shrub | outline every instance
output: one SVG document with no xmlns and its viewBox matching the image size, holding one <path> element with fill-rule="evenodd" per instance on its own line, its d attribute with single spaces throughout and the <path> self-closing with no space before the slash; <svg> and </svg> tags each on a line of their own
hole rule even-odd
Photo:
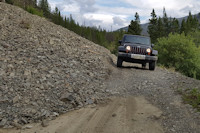
<svg viewBox="0 0 200 133">
<path fill-rule="evenodd" d="M 199 51 L 200 49 L 196 46 L 192 37 L 191 36 L 187 36 L 183 33 L 181 34 L 169 34 L 169 36 L 167 37 L 159 38 L 157 43 L 156 43 L 155 47 L 159 52 L 159 63 L 167 67 L 174 67 L 176 71 L 179 71 L 187 76 L 195 78 L 200 78 L 200 74 L 199 76 L 200 70 L 200 56 Z"/>
<path fill-rule="evenodd" d="M 26 9 L 29 13 L 40 16 L 41 17 L 43 17 L 43 12 L 37 9 L 30 6 L 29 5 Z"/>
<path fill-rule="evenodd" d="M 189 90 L 184 93 L 183 94 L 183 100 L 187 103 L 191 105 L 195 108 L 197 108 L 198 111 L 200 111 L 200 91 L 199 90 L 195 88 L 196 89 Z"/>
<path fill-rule="evenodd" d="M 13 0 L 5 0 L 6 3 L 10 4 L 14 4 Z"/>
</svg>

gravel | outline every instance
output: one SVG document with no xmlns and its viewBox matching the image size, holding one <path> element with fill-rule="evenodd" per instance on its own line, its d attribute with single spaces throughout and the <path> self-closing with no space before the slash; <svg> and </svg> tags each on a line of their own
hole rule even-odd
<svg viewBox="0 0 200 133">
<path fill-rule="evenodd" d="M 185 90 L 186 89 L 191 89 L 195 88 L 200 89 L 200 81 L 184 76 L 179 73 L 170 71 L 166 69 L 157 67 L 155 71 L 150 71 L 147 69 L 142 69 L 141 66 L 130 64 L 123 63 L 125 67 L 121 68 L 113 68 L 110 79 L 107 83 L 108 88 L 107 89 L 108 92 L 115 92 L 114 95 L 118 94 L 120 96 L 125 96 L 129 95 L 138 96 L 144 96 L 150 103 L 159 108 L 163 112 L 161 118 L 162 122 L 161 125 L 164 129 L 166 133 L 173 133 L 171 132 L 180 133 L 200 133 L 200 112 L 198 112 L 190 105 L 184 103 L 181 96 L 178 92 L 179 89 Z M 113 61 L 116 62 L 116 58 L 113 58 Z"/>
<path fill-rule="evenodd" d="M 44 18 L 29 14 L 22 9 L 4 3 L 0 3 L 0 74 L 0 127 L 8 128 L 13 126 L 18 127 L 22 125 L 34 122 L 39 122 L 45 119 L 53 119 L 61 114 L 71 110 L 80 108 L 87 105 L 100 102 L 107 97 L 108 93 L 104 93 L 106 89 L 104 82 L 108 75 L 109 69 L 104 65 L 106 60 L 110 54 L 108 50 L 83 38 L 68 30 L 60 26 L 58 26 L 48 21 Z"/>
</svg>

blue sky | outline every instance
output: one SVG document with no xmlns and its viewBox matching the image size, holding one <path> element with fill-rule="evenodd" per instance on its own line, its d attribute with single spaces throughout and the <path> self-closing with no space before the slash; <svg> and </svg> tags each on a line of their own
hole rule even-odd
<svg viewBox="0 0 200 133">
<path fill-rule="evenodd" d="M 150 13 L 151 13 L 153 8 L 154 8 L 157 15 L 162 17 L 163 7 L 165 7 L 168 16 L 175 17 L 177 18 L 187 16 L 190 10 L 193 14 L 199 13 L 200 11 L 200 0 L 144 0 L 48 0 L 52 10 L 54 10 L 56 5 L 56 7 L 58 7 L 61 12 L 63 16 L 67 16 L 68 17 L 71 13 L 76 22 L 77 22 L 82 25 L 83 23 L 87 26 L 94 26 L 98 27 L 100 26 L 104 29 L 110 31 L 112 25 L 112 30 L 115 30 L 125 26 L 129 25 L 131 20 L 134 19 L 134 16 L 136 12 L 138 12 L 140 17 L 141 23 L 146 23 L 150 17 Z"/>
</svg>

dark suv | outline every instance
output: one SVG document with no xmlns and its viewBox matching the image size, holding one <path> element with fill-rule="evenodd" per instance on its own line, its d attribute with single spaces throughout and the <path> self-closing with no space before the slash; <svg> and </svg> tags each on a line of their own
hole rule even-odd
<svg viewBox="0 0 200 133">
<path fill-rule="evenodd" d="M 158 58 L 157 56 L 159 51 L 153 50 L 153 44 L 151 44 L 150 38 L 145 36 L 131 35 L 126 34 L 122 37 L 124 38 L 120 41 L 119 40 L 120 45 L 118 48 L 118 52 L 117 67 L 121 67 L 124 60 L 126 62 L 137 63 L 142 64 L 142 67 L 146 67 L 146 63 L 149 63 L 149 70 L 154 70 L 156 65 L 156 62 Z"/>
</svg>

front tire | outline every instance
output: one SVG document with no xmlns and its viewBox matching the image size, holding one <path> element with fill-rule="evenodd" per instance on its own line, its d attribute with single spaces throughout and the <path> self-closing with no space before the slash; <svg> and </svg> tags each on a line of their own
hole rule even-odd
<svg viewBox="0 0 200 133">
<path fill-rule="evenodd" d="M 152 62 L 150 62 L 149 65 L 149 70 L 155 70 L 156 62 L 154 61 Z"/>
<path fill-rule="evenodd" d="M 122 59 L 118 57 L 117 60 L 117 67 L 122 67 L 123 60 Z"/>
</svg>

